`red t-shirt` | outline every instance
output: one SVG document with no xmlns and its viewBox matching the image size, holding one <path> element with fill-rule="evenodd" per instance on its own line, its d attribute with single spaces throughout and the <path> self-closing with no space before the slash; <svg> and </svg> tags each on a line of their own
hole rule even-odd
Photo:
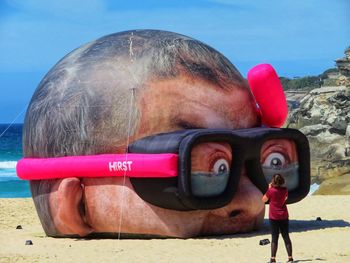
<svg viewBox="0 0 350 263">
<path fill-rule="evenodd" d="M 276 220 L 283 220 L 288 219 L 288 212 L 287 207 L 285 203 L 286 198 L 288 194 L 288 191 L 286 187 L 270 187 L 266 193 L 267 198 L 268 196 L 269 202 L 269 219 Z"/>
</svg>

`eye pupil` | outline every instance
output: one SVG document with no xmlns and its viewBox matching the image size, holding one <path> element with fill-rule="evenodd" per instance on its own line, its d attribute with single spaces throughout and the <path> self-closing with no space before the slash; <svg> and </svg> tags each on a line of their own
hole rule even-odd
<svg viewBox="0 0 350 263">
<path fill-rule="evenodd" d="M 219 173 L 221 174 L 226 172 L 227 170 L 227 168 L 225 164 L 221 164 L 219 167 Z"/>
</svg>

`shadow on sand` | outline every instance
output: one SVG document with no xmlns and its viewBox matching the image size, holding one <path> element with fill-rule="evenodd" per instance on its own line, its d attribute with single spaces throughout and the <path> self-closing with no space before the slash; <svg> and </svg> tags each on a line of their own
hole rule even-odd
<svg viewBox="0 0 350 263">
<path fill-rule="evenodd" d="M 350 227 L 350 223 L 344 220 L 324 220 L 320 221 L 314 220 L 290 220 L 290 232 L 302 232 L 321 229 L 333 228 L 337 228 Z M 268 225 L 269 224 L 268 220 L 266 220 Z M 265 226 L 265 221 L 264 224 Z"/>
<path fill-rule="evenodd" d="M 315 230 L 331 228 L 344 227 L 350 227 L 350 223 L 346 221 L 342 220 L 290 220 L 290 232 L 303 232 Z M 93 239 L 119 239 L 117 238 L 126 239 L 180 239 L 178 238 L 171 237 L 152 235 L 129 234 L 121 233 L 119 236 L 118 233 L 93 233 L 83 238 L 80 238 L 75 235 L 69 237 L 73 238 L 77 241 L 81 241 Z M 270 225 L 268 219 L 264 219 L 262 227 L 258 230 L 247 233 L 242 234 L 238 234 L 217 236 L 210 236 L 196 237 L 193 239 L 216 239 L 220 240 L 241 237 L 253 237 L 266 235 L 270 235 Z M 67 238 L 66 234 L 63 238 Z"/>
<path fill-rule="evenodd" d="M 326 259 L 318 258 L 314 258 L 316 259 L 308 259 L 296 260 L 292 261 L 295 263 L 302 262 L 309 262 L 322 261 L 326 261 Z"/>
<path fill-rule="evenodd" d="M 290 233 L 297 232 L 305 232 L 315 230 L 333 228 L 339 228 L 350 227 L 350 223 L 344 220 L 320 220 L 322 221 L 314 220 L 290 220 L 289 224 L 290 224 Z M 264 219 L 263 225 L 259 230 L 244 234 L 238 234 L 221 236 L 205 237 L 207 238 L 224 239 L 228 238 L 241 237 L 250 237 L 263 235 L 270 234 L 270 225 L 268 219 Z"/>
</svg>

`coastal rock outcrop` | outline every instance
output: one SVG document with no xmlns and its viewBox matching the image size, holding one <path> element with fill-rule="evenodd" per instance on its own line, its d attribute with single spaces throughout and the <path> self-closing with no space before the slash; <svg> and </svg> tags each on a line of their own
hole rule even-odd
<svg viewBox="0 0 350 263">
<path fill-rule="evenodd" d="M 349 86 L 350 84 L 350 45 L 345 51 L 345 57 L 341 58 L 336 60 L 336 64 L 339 71 L 340 75 L 338 79 L 338 85 L 342 85 Z"/>
<path fill-rule="evenodd" d="M 342 59 L 336 60 L 339 73 L 336 80 L 336 84 L 343 84 L 338 86 L 323 86 L 319 88 L 311 90 L 300 102 L 300 107 L 293 110 L 290 114 L 287 127 L 298 128 L 309 138 L 311 153 L 311 174 L 313 182 L 322 183 L 316 194 L 350 194 L 350 187 L 344 187 L 344 182 L 350 181 L 343 178 L 350 178 L 350 47 L 346 51 L 346 57 Z"/>
</svg>

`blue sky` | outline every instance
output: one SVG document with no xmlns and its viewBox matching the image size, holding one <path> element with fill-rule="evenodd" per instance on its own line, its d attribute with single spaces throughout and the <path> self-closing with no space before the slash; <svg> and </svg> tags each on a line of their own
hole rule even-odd
<svg viewBox="0 0 350 263">
<path fill-rule="evenodd" d="M 235 1 L 223 0 L 169 0 L 165 1 L 147 0 L 120 1 L 104 0 L 62 0 L 58 1 L 40 0 L 0 0 L 0 123 L 23 122 L 25 109 L 35 89 L 43 77 L 56 62 L 69 52 L 83 44 L 105 35 L 125 30 L 146 28 L 172 31 L 193 37 L 206 43 L 218 50 L 231 60 L 244 76 L 250 68 L 259 63 L 266 62 L 271 63 L 276 69 L 279 75 L 289 77 L 321 74 L 325 70 L 334 66 L 334 60 L 343 56 L 344 49 L 350 45 L 350 0 L 265 0 L 255 1 L 239 0 Z"/>
</svg>

